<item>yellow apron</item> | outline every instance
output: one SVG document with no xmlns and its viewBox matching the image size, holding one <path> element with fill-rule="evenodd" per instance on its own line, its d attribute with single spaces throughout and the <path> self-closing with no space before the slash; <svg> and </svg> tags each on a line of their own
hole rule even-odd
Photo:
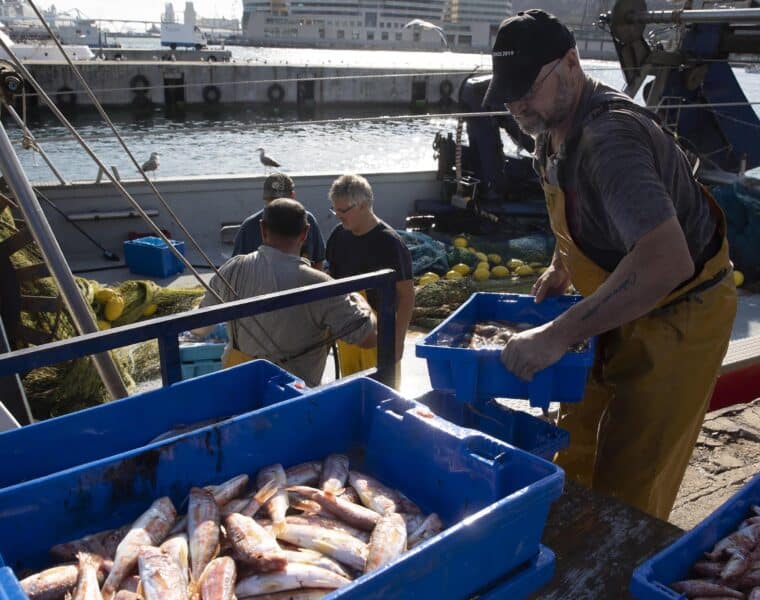
<svg viewBox="0 0 760 600">
<path fill-rule="evenodd" d="M 340 376 L 343 377 L 377 366 L 377 347 L 365 348 L 337 340 L 336 344 L 338 352 L 340 371 Z M 393 387 L 398 390 L 400 386 L 400 362 L 395 363 L 394 376 L 395 383 Z M 366 292 L 360 291 L 362 296 L 367 299 Z"/>
<path fill-rule="evenodd" d="M 254 357 L 243 352 L 229 345 L 225 350 L 222 357 L 222 365 L 224 369 L 254 360 Z"/>
<path fill-rule="evenodd" d="M 721 363 L 727 348 L 736 311 L 736 292 L 732 275 L 723 213 L 707 190 L 702 188 L 722 236 L 722 246 L 694 279 L 662 300 L 649 314 L 599 336 L 596 359 L 581 403 L 561 405 L 558 424 L 570 432 L 570 447 L 558 455 L 557 460 L 569 477 L 602 493 L 617 497 L 631 505 L 662 519 L 668 518 L 697 439 Z M 558 251 L 575 287 L 585 296 L 593 294 L 610 275 L 586 256 L 574 242 L 566 222 L 564 193 L 559 186 L 549 185 L 542 176 L 552 229 L 556 237 Z M 722 270 L 726 275 L 707 289 L 694 289 L 718 277 Z"/>
</svg>

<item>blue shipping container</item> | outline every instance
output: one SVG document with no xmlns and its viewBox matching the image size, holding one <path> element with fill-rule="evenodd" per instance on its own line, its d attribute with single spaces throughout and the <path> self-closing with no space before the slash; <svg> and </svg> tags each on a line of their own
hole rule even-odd
<svg viewBox="0 0 760 600">
<path fill-rule="evenodd" d="M 348 455 L 353 466 L 404 492 L 426 512 L 437 512 L 447 529 L 389 564 L 330 594 L 327 598 L 464 598 L 535 557 L 551 503 L 562 493 L 564 474 L 559 467 L 476 431 L 460 428 L 434 416 L 421 404 L 399 397 L 394 391 L 372 380 L 359 378 L 323 388 L 308 395 L 247 414 L 203 430 L 0 491 L 0 552 L 6 564 L 16 571 L 49 566 L 47 551 L 52 545 L 133 521 L 157 498 L 167 494 L 179 508 L 192 486 L 218 483 L 244 472 L 253 475 L 262 467 L 276 462 L 288 466 L 340 452 Z M 7 598 L 22 598 L 19 588 L 0 590 Z"/>
<path fill-rule="evenodd" d="M 464 402 L 472 402 L 478 398 L 491 398 L 495 397 L 529 399 L 532 406 L 547 408 L 551 402 L 578 402 L 582 399 L 588 373 L 594 359 L 594 339 L 590 340 L 587 348 L 579 352 L 568 352 L 555 364 L 537 373 L 530 382 L 524 382 L 505 369 L 500 360 L 500 349 L 471 349 L 463 346 L 466 336 L 471 333 L 475 324 L 483 321 L 504 320 L 514 323 L 542 324 L 554 319 L 580 300 L 580 296 L 564 296 L 549 298 L 536 305 L 533 295 L 476 293 L 443 322 L 416 345 L 416 356 L 427 359 L 430 380 L 434 389 L 454 390 L 458 399 Z"/>
<path fill-rule="evenodd" d="M 554 553 L 545 546 L 541 546 L 538 555 L 526 565 L 521 567 L 474 595 L 470 600 L 521 600 L 533 594 L 550 581 L 554 574 L 556 559 Z"/>
<path fill-rule="evenodd" d="M 552 460 L 555 453 L 567 447 L 569 443 L 569 432 L 541 419 L 520 411 L 515 411 L 501 405 L 495 399 L 465 403 L 459 402 L 452 391 L 433 390 L 415 399 L 427 406 L 437 415 L 458 425 L 480 431 L 512 445 L 548 460 Z"/>
<path fill-rule="evenodd" d="M 167 277 L 176 273 L 184 272 L 184 265 L 169 249 L 165 242 L 159 237 L 148 236 L 123 242 L 125 261 L 131 272 L 161 278 Z M 175 240 L 170 240 L 173 246 L 177 248 L 181 254 L 185 255 L 184 242 Z"/>
<path fill-rule="evenodd" d="M 0 470 L 0 489 L 146 445 L 156 437 L 174 429 L 245 413 L 300 395 L 303 388 L 300 380 L 268 361 L 259 360 L 188 382 L 179 383 L 0 434 L 0 454 L 3 458 L 3 466 Z"/>
<path fill-rule="evenodd" d="M 640 600 L 667 600 L 686 599 L 685 595 L 679 594 L 668 586 L 674 582 L 689 579 L 691 566 L 703 557 L 703 553 L 711 551 L 718 541 L 737 530 L 739 524 L 750 515 L 752 505 L 760 504 L 760 475 L 758 475 L 702 522 L 675 542 L 638 567 L 634 572 L 629 590 L 634 597 Z"/>
</svg>

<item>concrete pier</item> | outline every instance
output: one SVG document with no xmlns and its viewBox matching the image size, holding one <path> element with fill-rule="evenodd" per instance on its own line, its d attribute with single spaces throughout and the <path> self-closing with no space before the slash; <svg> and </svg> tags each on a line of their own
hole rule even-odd
<svg viewBox="0 0 760 600">
<path fill-rule="evenodd" d="M 450 105 L 457 97 L 460 84 L 473 71 L 469 70 L 416 69 L 360 69 L 342 66 L 328 67 L 280 66 L 264 64 L 248 64 L 213 62 L 172 62 L 152 61 L 81 61 L 76 64 L 101 102 L 107 107 L 159 105 L 171 106 L 263 103 L 308 105 L 327 104 L 393 104 L 423 108 L 428 105 Z M 46 91 L 55 97 L 61 107 L 88 106 L 90 102 L 67 65 L 59 62 L 28 62 L 27 66 Z M 39 99 L 31 97 L 32 107 Z"/>
<path fill-rule="evenodd" d="M 232 55 L 231 51 L 221 48 L 211 48 L 198 50 L 192 49 L 179 49 L 173 50 L 168 47 L 139 49 L 133 48 L 93 48 L 94 53 L 105 60 L 132 61 L 167 61 L 174 62 L 178 61 L 185 62 L 227 62 L 231 60 Z"/>
</svg>

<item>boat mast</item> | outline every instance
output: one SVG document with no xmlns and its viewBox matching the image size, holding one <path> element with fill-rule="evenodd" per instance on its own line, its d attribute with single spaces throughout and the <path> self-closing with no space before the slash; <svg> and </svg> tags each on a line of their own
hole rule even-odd
<svg viewBox="0 0 760 600">
<path fill-rule="evenodd" d="M 68 310 L 75 328 L 81 334 L 98 332 L 94 318 L 75 281 L 74 277 L 60 247 L 44 214 L 38 200 L 11 144 L 4 126 L 0 122 L 0 168 L 7 183 L 14 194 L 29 230 L 43 255 L 52 276 L 56 282 L 63 300 Z M 127 389 L 113 360 L 108 352 L 93 355 L 94 364 L 112 400 L 128 396 Z"/>
</svg>

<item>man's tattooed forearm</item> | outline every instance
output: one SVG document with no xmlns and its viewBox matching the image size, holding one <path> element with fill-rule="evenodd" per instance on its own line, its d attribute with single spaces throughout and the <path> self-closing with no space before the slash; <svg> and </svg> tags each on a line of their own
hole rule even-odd
<svg viewBox="0 0 760 600">
<path fill-rule="evenodd" d="M 591 307 L 581 318 L 582 321 L 587 320 L 596 314 L 602 306 L 611 300 L 615 296 L 631 288 L 635 283 L 637 277 L 635 272 L 632 273 L 596 305 Z"/>
</svg>

